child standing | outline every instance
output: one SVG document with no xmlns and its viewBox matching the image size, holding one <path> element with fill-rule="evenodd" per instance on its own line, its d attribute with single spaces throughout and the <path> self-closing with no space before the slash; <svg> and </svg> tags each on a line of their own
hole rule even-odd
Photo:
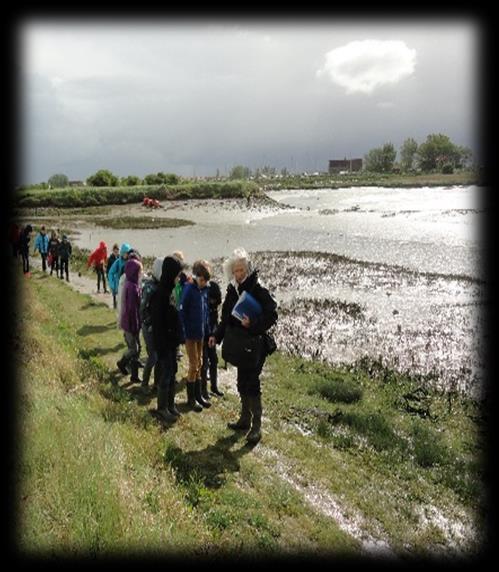
<svg viewBox="0 0 499 572">
<path fill-rule="evenodd" d="M 157 368 L 155 367 L 157 362 L 157 353 L 154 344 L 152 325 L 151 303 L 154 293 L 157 291 L 161 276 L 163 258 L 156 258 L 153 263 L 152 273 L 150 278 L 144 280 L 142 287 L 142 292 L 140 306 L 140 314 L 142 325 L 142 332 L 148 357 L 144 367 L 142 385 L 142 387 L 145 391 L 148 387 L 150 375 L 154 367 L 154 383 L 153 387 L 157 387 Z"/>
<path fill-rule="evenodd" d="M 70 282 L 69 281 L 69 260 L 71 256 L 72 252 L 72 246 L 66 234 L 62 235 L 62 240 L 59 246 L 58 252 L 60 264 L 60 279 L 63 279 L 63 274 L 65 271 L 66 277 L 66 281 Z"/>
<path fill-rule="evenodd" d="M 207 328 L 208 314 L 206 299 L 202 292 L 207 286 L 210 275 L 210 267 L 206 261 L 198 260 L 193 265 L 193 278 L 191 283 L 187 282 L 183 290 L 179 313 L 185 340 L 185 346 L 189 363 L 187 382 L 188 405 L 199 412 L 199 406 L 196 407 L 196 402 L 206 408 L 211 406 L 210 400 L 204 399 L 201 393 L 201 369 L 203 349 L 203 342 Z"/>
<path fill-rule="evenodd" d="M 34 253 L 35 254 L 37 250 L 39 251 L 42 259 L 42 268 L 43 272 L 46 272 L 47 266 L 48 245 L 49 241 L 48 235 L 46 233 L 45 225 L 41 225 L 40 231 L 35 240 L 35 244 Z"/>
<path fill-rule="evenodd" d="M 51 230 L 51 237 L 48 244 L 48 261 L 50 268 L 50 275 L 52 275 L 55 268 L 57 277 L 59 270 L 59 247 L 60 243 L 59 239 L 55 230 Z"/>
<path fill-rule="evenodd" d="M 124 271 L 125 266 L 131 246 L 127 243 L 123 243 L 119 251 L 119 254 L 112 263 L 108 271 L 108 283 L 113 296 L 113 305 L 116 310 L 117 307 L 117 299 L 119 280 Z M 113 254 L 114 252 L 114 246 L 113 248 Z"/>
<path fill-rule="evenodd" d="M 118 367 L 122 373 L 127 374 L 126 365 L 130 365 L 131 376 L 130 381 L 133 383 L 141 383 L 138 374 L 138 361 L 140 349 L 139 340 L 141 321 L 139 312 L 141 291 L 140 286 L 140 275 L 142 271 L 142 265 L 140 261 L 136 259 L 129 259 L 125 266 L 125 281 L 123 289 L 122 309 L 120 322 L 120 326 L 124 331 L 124 336 L 128 349 L 117 363 Z"/>
<path fill-rule="evenodd" d="M 100 284 L 102 279 L 104 293 L 107 293 L 106 283 L 105 276 L 104 267 L 107 261 L 107 244 L 102 240 L 99 244 L 98 248 L 93 251 L 89 257 L 87 263 L 88 268 L 93 265 L 97 274 L 97 293 L 100 293 Z"/>
<path fill-rule="evenodd" d="M 207 374 L 209 369 L 211 392 L 216 395 L 221 396 L 225 395 L 217 387 L 217 372 L 218 359 L 216 347 L 210 347 L 208 341 L 210 336 L 214 335 L 218 322 L 218 306 L 222 303 L 220 286 L 215 281 L 210 280 L 207 288 L 203 292 L 207 296 L 208 316 L 207 330 L 205 333 L 203 348 L 203 358 L 201 374 L 202 386 L 202 397 L 208 399 L 207 384 Z"/>
</svg>

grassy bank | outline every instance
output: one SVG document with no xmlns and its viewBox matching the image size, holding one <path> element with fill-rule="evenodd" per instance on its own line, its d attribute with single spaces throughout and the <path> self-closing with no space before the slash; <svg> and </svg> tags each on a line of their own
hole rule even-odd
<svg viewBox="0 0 499 572">
<path fill-rule="evenodd" d="M 15 356 L 21 387 L 17 410 L 21 428 L 22 453 L 17 469 L 21 548 L 31 555 L 46 552 L 91 554 L 171 551 L 196 556 L 212 554 L 244 557 L 275 554 L 359 554 L 365 547 L 365 539 L 380 539 L 399 555 L 438 553 L 459 548 L 470 553 L 477 549 L 480 532 L 468 535 L 461 531 L 480 525 L 482 508 L 480 413 L 472 402 L 455 398 L 450 404 L 442 394 L 420 394 L 414 381 L 369 368 L 346 371 L 276 353 L 268 361 L 264 375 L 264 439 L 255 449 L 244 444 L 244 437 L 225 428 L 238 411 L 238 397 L 227 387 L 234 382 L 235 370 L 220 371 L 225 396 L 203 413 L 186 412 L 184 383 L 180 382 L 177 400 L 184 415 L 173 427 L 161 427 L 148 412 L 156 400 L 140 394 L 116 371 L 115 364 L 124 348 L 122 335 L 116 330 L 114 311 L 71 289 L 69 285 L 35 272 L 31 280 L 19 278 L 18 288 L 23 298 L 24 315 L 16 315 Z M 180 363 L 179 379 L 186 372 L 186 363 Z"/>
<path fill-rule="evenodd" d="M 14 206 L 18 208 L 28 207 L 35 208 L 42 207 L 75 208 L 116 204 L 125 204 L 141 202 L 146 196 L 160 200 L 182 200 L 216 198 L 214 199 L 244 198 L 250 195 L 258 195 L 260 191 L 256 183 L 245 181 L 228 181 L 226 182 L 212 182 L 186 183 L 175 185 L 124 187 L 88 187 L 45 190 L 23 190 L 17 192 Z"/>
<path fill-rule="evenodd" d="M 299 176 L 286 177 L 278 180 L 259 180 L 256 182 L 266 190 L 299 189 L 340 188 L 366 186 L 413 188 L 437 186 L 445 186 L 481 184 L 478 175 L 470 171 L 463 171 L 450 174 L 435 173 L 423 174 L 389 174 L 355 173 L 343 175 L 329 175 L 309 177 Z"/>
</svg>

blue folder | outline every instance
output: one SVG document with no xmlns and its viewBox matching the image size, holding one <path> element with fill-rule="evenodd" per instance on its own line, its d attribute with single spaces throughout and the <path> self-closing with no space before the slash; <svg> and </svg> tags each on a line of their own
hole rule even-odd
<svg viewBox="0 0 499 572">
<path fill-rule="evenodd" d="M 262 308 L 259 302 L 250 294 L 246 291 L 243 291 L 238 300 L 232 311 L 232 315 L 241 321 L 243 319 L 243 315 L 245 315 L 252 321 L 262 313 Z"/>
</svg>

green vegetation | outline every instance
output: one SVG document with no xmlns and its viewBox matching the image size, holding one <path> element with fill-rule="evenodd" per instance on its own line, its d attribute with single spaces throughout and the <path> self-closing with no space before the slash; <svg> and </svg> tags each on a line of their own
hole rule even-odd
<svg viewBox="0 0 499 572">
<path fill-rule="evenodd" d="M 196 224 L 194 222 L 184 219 L 158 217 L 136 216 L 122 216 L 120 217 L 107 217 L 94 220 L 94 223 L 103 227 L 118 229 L 144 229 L 167 228 L 175 228 L 183 226 Z"/>
<path fill-rule="evenodd" d="M 217 199 L 238 198 L 243 198 L 249 195 L 259 195 L 259 188 L 254 182 L 240 181 L 223 182 L 185 183 L 174 185 L 127 187 L 82 187 L 57 190 L 19 190 L 15 206 L 19 208 L 28 207 L 56 207 L 60 208 L 73 207 L 88 207 L 102 205 L 135 203 L 141 202 L 146 196 L 161 200 L 180 200 L 213 198 Z"/>
<path fill-rule="evenodd" d="M 483 184 L 478 173 L 471 170 L 456 170 L 452 174 L 434 173 L 409 173 L 405 174 L 399 173 L 370 173 L 365 171 L 340 175 L 323 174 L 318 176 L 309 176 L 297 175 L 264 181 L 260 181 L 265 190 L 296 189 L 344 188 L 362 186 L 413 188 L 432 186 L 478 185 Z"/>
<path fill-rule="evenodd" d="M 453 542 L 438 521 L 425 521 L 420 512 L 436 510 L 461 527 L 478 526 L 478 538 L 458 541 L 461 548 L 471 554 L 480 548 L 484 509 L 482 451 L 483 425 L 478 404 L 457 396 L 450 407 L 446 395 L 427 390 L 429 417 L 408 412 L 406 396 L 416 391 L 419 381 L 378 369 L 366 361 L 349 370 L 275 353 L 268 361 L 263 376 L 264 412 L 264 440 L 254 449 L 243 444 L 243 437 L 225 428 L 238 411 L 238 398 L 230 390 L 208 410 L 198 414 L 184 410 L 185 392 L 181 381 L 177 401 L 184 414 L 171 428 L 158 425 L 146 408 L 156 406 L 153 398 L 137 392 L 117 371 L 114 364 L 125 347 L 112 310 L 60 281 L 34 271 L 31 281 L 18 277 L 14 286 L 23 296 L 23 312 L 15 316 L 14 346 L 20 386 L 18 409 L 23 447 L 15 473 L 19 478 L 20 548 L 28 553 L 83 554 L 184 552 L 189 555 L 270 555 L 278 553 L 357 554 L 361 543 L 341 528 L 338 520 L 320 510 L 329 496 L 343 507 L 345 514 L 360 515 L 359 526 L 369 534 L 386 539 L 395 551 L 427 555 Z M 231 367 L 222 377 L 222 387 L 236 375 Z M 179 379 L 186 373 L 186 362 L 180 362 Z M 307 501 L 303 494 L 321 490 Z"/>
</svg>

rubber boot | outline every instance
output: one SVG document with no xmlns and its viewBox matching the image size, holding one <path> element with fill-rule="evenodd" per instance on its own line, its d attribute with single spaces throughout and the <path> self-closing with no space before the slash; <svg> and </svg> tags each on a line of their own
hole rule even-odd
<svg viewBox="0 0 499 572">
<path fill-rule="evenodd" d="M 207 401 L 204 400 L 201 391 L 201 379 L 197 379 L 195 382 L 194 386 L 194 390 L 195 400 L 201 405 L 205 408 L 207 408 L 211 407 L 211 402 Z"/>
<path fill-rule="evenodd" d="M 261 404 L 261 395 L 255 396 L 249 396 L 249 405 L 252 415 L 252 421 L 251 428 L 249 432 L 246 437 L 247 442 L 251 444 L 255 444 L 259 442 L 262 438 L 261 429 L 262 405 Z"/>
<path fill-rule="evenodd" d="M 204 401 L 209 402 L 210 402 L 210 400 L 207 387 L 207 381 L 206 377 L 202 377 L 200 381 L 201 391 L 201 395 Z"/>
<path fill-rule="evenodd" d="M 176 390 L 175 383 L 171 383 L 169 387 L 168 388 L 168 411 L 173 415 L 176 417 L 182 416 L 181 415 L 180 411 L 176 408 L 175 403 L 175 396 Z"/>
<path fill-rule="evenodd" d="M 250 429 L 251 419 L 251 411 L 249 405 L 248 396 L 241 394 L 240 398 L 241 400 L 241 410 L 239 418 L 237 422 L 233 423 L 228 423 L 228 428 L 235 430 L 246 430 Z"/>
<path fill-rule="evenodd" d="M 177 420 L 176 416 L 171 414 L 168 409 L 168 399 L 169 385 L 167 388 L 159 387 L 158 390 L 157 409 L 156 413 L 163 421 L 168 422 L 173 422 Z"/>
<path fill-rule="evenodd" d="M 217 367 L 215 366 L 214 368 L 210 368 L 210 380 L 211 392 L 216 395 L 221 397 L 225 394 L 217 388 Z"/>
<path fill-rule="evenodd" d="M 188 399 L 188 406 L 194 410 L 194 411 L 199 412 L 203 410 L 203 407 L 196 402 L 195 393 L 195 383 L 193 382 L 189 382 L 189 380 L 186 384 L 187 393 Z"/>
<path fill-rule="evenodd" d="M 125 361 L 122 357 L 116 364 L 120 372 L 124 375 L 128 375 L 128 371 L 126 368 Z"/>
<path fill-rule="evenodd" d="M 130 367 L 131 373 L 130 381 L 133 383 L 141 383 L 141 379 L 138 376 L 138 363 L 136 359 L 132 359 L 130 363 Z"/>
</svg>

